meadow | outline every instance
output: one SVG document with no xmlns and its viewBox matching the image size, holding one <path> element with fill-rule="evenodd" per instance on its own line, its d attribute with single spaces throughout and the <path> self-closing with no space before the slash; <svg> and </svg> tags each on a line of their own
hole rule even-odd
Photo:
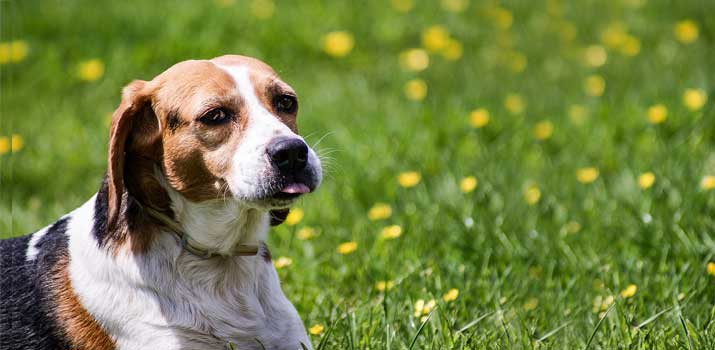
<svg viewBox="0 0 715 350">
<path fill-rule="evenodd" d="M 118 104 L 121 88 L 133 79 L 149 79 L 178 61 L 236 53 L 257 57 L 272 65 L 300 96 L 299 129 L 323 159 L 326 175 L 320 191 L 301 200 L 285 224 L 272 230 L 269 243 L 285 292 L 302 316 L 315 347 L 327 349 L 715 349 L 715 64 L 715 2 L 710 0 L 506 1 L 446 0 L 335 1 L 239 0 L 160 2 L 26 0 L 0 2 L 0 237 L 16 236 L 37 230 L 86 201 L 96 190 L 105 171 L 109 117 Z"/>
</svg>

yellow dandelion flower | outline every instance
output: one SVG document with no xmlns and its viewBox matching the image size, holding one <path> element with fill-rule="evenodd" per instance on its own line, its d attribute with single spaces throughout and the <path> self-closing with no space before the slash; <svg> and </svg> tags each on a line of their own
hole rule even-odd
<svg viewBox="0 0 715 350">
<path fill-rule="evenodd" d="M 715 262 L 709 262 L 707 265 L 707 273 L 710 275 L 715 276 Z"/>
<path fill-rule="evenodd" d="M 0 64 L 13 63 L 19 62 L 26 58 L 29 51 L 29 46 L 26 41 L 22 40 L 17 40 L 9 42 L 0 42 Z"/>
<path fill-rule="evenodd" d="M 648 108 L 647 113 L 647 118 L 650 124 L 659 124 L 663 122 L 667 119 L 667 115 L 668 111 L 666 106 L 662 104 L 657 104 Z"/>
<path fill-rule="evenodd" d="M 535 204 L 539 201 L 541 196 L 541 192 L 538 186 L 534 184 L 530 184 L 524 189 L 524 193 L 523 193 L 525 201 L 530 205 L 534 205 Z"/>
<path fill-rule="evenodd" d="M 252 14 L 257 18 L 262 19 L 268 19 L 272 17 L 275 9 L 275 3 L 271 0 L 253 0 L 250 5 L 250 9 Z"/>
<path fill-rule="evenodd" d="M 223 8 L 229 7 L 235 4 L 236 0 L 215 0 L 216 5 L 217 5 L 220 7 L 225 7 Z"/>
<path fill-rule="evenodd" d="M 430 299 L 429 301 L 424 304 L 424 307 L 422 311 L 424 315 L 428 314 L 429 313 L 433 310 L 436 305 L 436 301 L 434 299 Z"/>
<path fill-rule="evenodd" d="M 441 0 L 441 5 L 444 10 L 455 13 L 460 13 L 464 11 L 468 6 L 469 4 L 469 0 Z"/>
<path fill-rule="evenodd" d="M 576 175 L 577 179 L 580 183 L 587 184 L 594 182 L 599 176 L 599 170 L 594 167 L 584 167 L 586 168 L 581 168 L 577 170 Z"/>
<path fill-rule="evenodd" d="M 638 186 L 642 189 L 646 189 L 650 188 L 654 184 L 656 179 L 654 174 L 651 172 L 646 172 L 641 174 L 638 178 Z"/>
<path fill-rule="evenodd" d="M 404 90 L 405 96 L 409 99 L 415 101 L 421 101 L 426 97 L 427 93 L 427 85 L 425 81 L 421 79 L 413 79 L 408 81 L 405 85 Z"/>
<path fill-rule="evenodd" d="M 300 208 L 292 208 L 287 216 L 285 220 L 285 224 L 289 226 L 293 226 L 300 222 L 303 219 L 304 215 L 304 211 Z"/>
<path fill-rule="evenodd" d="M 421 71 L 425 69 L 429 66 L 429 57 L 426 51 L 422 49 L 413 48 L 402 52 L 399 58 L 400 63 L 403 68 L 410 71 Z"/>
<path fill-rule="evenodd" d="M 423 299 L 419 299 L 415 302 L 414 307 L 414 314 L 413 312 L 414 317 L 420 317 L 423 313 L 425 302 Z"/>
<path fill-rule="evenodd" d="M 337 252 L 340 254 L 345 255 L 352 253 L 356 250 L 358 246 L 356 242 L 352 241 L 348 241 L 350 242 L 345 242 L 340 244 L 337 248 Z"/>
<path fill-rule="evenodd" d="M 570 222 L 566 223 L 565 228 L 566 233 L 570 234 L 574 234 L 579 232 L 581 229 L 581 225 L 579 222 L 575 221 L 568 221 Z"/>
<path fill-rule="evenodd" d="M 328 33 L 324 35 L 322 40 L 323 48 L 324 52 L 330 56 L 338 58 L 343 57 L 350 53 L 354 46 L 354 38 L 352 34 L 346 31 L 334 31 Z"/>
<path fill-rule="evenodd" d="M 414 6 L 413 0 L 391 0 L 390 3 L 393 8 L 397 11 L 402 13 L 406 13 L 410 11 Z"/>
<path fill-rule="evenodd" d="M 435 25 L 428 27 L 422 31 L 421 38 L 422 46 L 431 52 L 438 52 L 441 50 L 445 49 L 450 39 L 450 35 L 448 31 L 444 26 L 438 25 Z"/>
<path fill-rule="evenodd" d="M 512 13 L 508 10 L 504 8 L 500 7 L 496 7 L 492 12 L 493 18 L 495 23 L 497 27 L 503 30 L 509 29 L 513 22 L 513 17 Z"/>
<path fill-rule="evenodd" d="M 468 176 L 461 179 L 460 182 L 459 187 L 460 185 L 460 190 L 464 193 L 468 193 L 472 192 L 476 188 L 478 184 L 478 180 L 473 176 Z"/>
<path fill-rule="evenodd" d="M 462 57 L 463 53 L 463 48 L 462 44 L 458 41 L 450 38 L 447 43 L 443 50 L 441 51 L 441 55 L 446 59 L 452 61 L 458 60 Z"/>
<path fill-rule="evenodd" d="M 490 119 L 490 115 L 488 111 L 484 108 L 480 108 L 472 111 L 469 115 L 469 122 L 472 127 L 477 128 L 481 128 L 485 126 L 489 123 Z"/>
<path fill-rule="evenodd" d="M 321 324 L 316 324 L 312 326 L 308 330 L 311 335 L 320 335 L 324 330 L 324 326 Z"/>
<path fill-rule="evenodd" d="M 699 33 L 699 29 L 697 24 L 693 20 L 688 19 L 676 22 L 674 29 L 674 33 L 677 40 L 683 43 L 688 44 L 694 42 L 698 37 Z"/>
<path fill-rule="evenodd" d="M 528 269 L 528 276 L 532 279 L 537 279 L 541 277 L 543 273 L 543 268 L 540 266 L 533 266 Z"/>
<path fill-rule="evenodd" d="M 623 0 L 623 3 L 628 6 L 635 8 L 641 7 L 645 4 L 647 0 Z"/>
<path fill-rule="evenodd" d="M 563 21 L 559 26 L 559 29 L 558 29 L 560 37 L 563 41 L 569 42 L 574 40 L 576 38 L 578 31 L 576 25 L 572 23 L 567 21 Z"/>
<path fill-rule="evenodd" d="M 701 189 L 706 190 L 710 190 L 715 189 L 715 176 L 711 175 L 707 175 L 702 178 L 700 185 Z"/>
<path fill-rule="evenodd" d="M 301 240 L 308 240 L 316 236 L 316 230 L 310 227 L 304 227 L 299 230 L 296 233 L 297 238 Z"/>
<path fill-rule="evenodd" d="M 509 56 L 508 65 L 509 69 L 516 73 L 523 72 L 527 65 L 527 57 L 522 53 L 514 51 Z"/>
<path fill-rule="evenodd" d="M 375 289 L 381 292 L 392 289 L 394 285 L 393 281 L 388 280 L 386 281 L 378 281 L 375 286 Z"/>
<path fill-rule="evenodd" d="M 588 117 L 588 110 L 583 106 L 578 104 L 574 104 L 569 106 L 568 111 L 568 115 L 571 122 L 577 125 L 581 125 L 585 122 Z"/>
<path fill-rule="evenodd" d="M 0 64 L 5 64 L 9 62 L 10 62 L 11 51 L 10 47 L 10 43 L 4 42 L 0 42 Z"/>
<path fill-rule="evenodd" d="M 594 67 L 600 67 L 604 65 L 607 61 L 607 53 L 604 47 L 600 45 L 592 45 L 585 49 L 584 54 L 584 59 L 587 65 Z"/>
<path fill-rule="evenodd" d="M 504 105 L 507 110 L 508 111 L 513 114 L 519 114 L 523 112 L 525 108 L 525 103 L 521 95 L 517 94 L 508 94 L 504 101 Z"/>
<path fill-rule="evenodd" d="M 4 136 L 0 137 L 0 155 L 10 152 L 11 148 L 11 143 L 9 138 Z"/>
<path fill-rule="evenodd" d="M 368 218 L 373 221 L 386 219 L 390 217 L 392 213 L 392 210 L 390 205 L 383 203 L 376 203 L 368 212 Z"/>
<path fill-rule="evenodd" d="M 621 297 L 625 299 L 625 298 L 629 298 L 635 295 L 637 291 L 637 286 L 634 284 L 629 284 L 625 289 L 620 292 Z"/>
<path fill-rule="evenodd" d="M 617 21 L 616 22 L 612 22 L 601 32 L 600 37 L 600 41 L 605 45 L 613 49 L 617 49 L 623 46 L 625 42 L 628 35 L 626 28 L 623 22 Z"/>
<path fill-rule="evenodd" d="M 606 297 L 598 296 L 594 299 L 594 300 L 592 304 L 592 312 L 597 313 L 607 310 L 614 302 L 615 300 L 614 296 L 610 295 Z"/>
<path fill-rule="evenodd" d="M 274 263 L 274 265 L 276 269 L 280 269 L 291 265 L 293 262 L 293 260 L 291 258 L 283 256 L 280 256 Z"/>
<path fill-rule="evenodd" d="M 9 62 L 19 62 L 23 60 L 27 57 L 29 50 L 29 46 L 26 41 L 22 40 L 17 40 L 11 42 L 9 46 Z"/>
<path fill-rule="evenodd" d="M 401 226 L 397 225 L 389 225 L 391 226 L 387 226 L 382 229 L 380 237 L 383 239 L 394 239 L 400 237 L 402 233 L 402 229 Z"/>
<path fill-rule="evenodd" d="M 457 299 L 459 295 L 459 290 L 455 288 L 452 288 L 446 293 L 442 296 L 443 301 L 445 302 L 449 302 L 453 301 Z"/>
<path fill-rule="evenodd" d="M 639 39 L 635 37 L 628 35 L 625 39 L 624 43 L 620 46 L 620 52 L 626 56 L 632 57 L 637 55 L 641 49 L 641 43 Z"/>
<path fill-rule="evenodd" d="M 536 309 L 538 307 L 539 301 L 537 298 L 531 298 L 527 300 L 523 306 L 524 310 L 529 311 Z"/>
<path fill-rule="evenodd" d="M 584 91 L 588 96 L 597 97 L 601 96 L 605 92 L 606 83 L 603 77 L 593 74 L 595 75 L 589 75 L 584 81 Z"/>
<path fill-rule="evenodd" d="M 13 134 L 11 137 L 11 149 L 12 153 L 20 151 L 23 147 L 24 143 L 24 140 L 22 136 L 17 134 Z"/>
<path fill-rule="evenodd" d="M 404 172 L 398 175 L 398 181 L 399 185 L 406 188 L 410 188 L 416 186 L 421 180 L 421 173 L 414 171 L 410 171 L 408 172 Z"/>
<path fill-rule="evenodd" d="M 91 59 L 81 62 L 78 66 L 78 76 L 82 81 L 92 82 L 97 80 L 103 76 L 104 70 L 104 64 L 101 60 L 97 59 Z"/>
<path fill-rule="evenodd" d="M 614 303 L 615 299 L 616 298 L 612 295 L 610 295 L 605 298 L 604 299 L 601 306 L 601 311 L 605 311 L 606 310 Z"/>
<path fill-rule="evenodd" d="M 551 137 L 553 132 L 554 126 L 552 122 L 547 120 L 537 123 L 533 129 L 533 133 L 534 137 L 538 140 L 545 140 Z"/>
<path fill-rule="evenodd" d="M 707 100 L 707 95 L 705 91 L 701 89 L 686 89 L 683 95 L 682 100 L 684 105 L 691 111 L 696 111 L 701 109 L 705 104 Z"/>
</svg>

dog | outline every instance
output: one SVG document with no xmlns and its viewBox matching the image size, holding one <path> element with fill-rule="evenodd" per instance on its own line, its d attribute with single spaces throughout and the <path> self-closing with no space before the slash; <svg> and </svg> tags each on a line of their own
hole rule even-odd
<svg viewBox="0 0 715 350">
<path fill-rule="evenodd" d="M 294 349 L 313 348 L 298 313 L 283 293 L 265 241 L 270 227 L 283 222 L 291 205 L 302 195 L 314 191 L 322 181 L 321 163 L 316 154 L 297 133 L 297 94 L 265 62 L 244 56 L 228 55 L 208 60 L 181 61 L 149 81 L 134 80 L 123 89 L 121 101 L 113 115 L 110 130 L 107 171 L 98 191 L 90 200 L 52 224 L 30 235 L 0 242 L 1 283 L 0 314 L 0 350 L 49 349 L 96 350 L 123 349 Z"/>
</svg>

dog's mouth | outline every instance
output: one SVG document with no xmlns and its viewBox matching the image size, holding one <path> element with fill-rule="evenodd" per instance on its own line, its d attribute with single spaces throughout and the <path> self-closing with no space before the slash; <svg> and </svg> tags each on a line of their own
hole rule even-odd
<svg viewBox="0 0 715 350">
<path fill-rule="evenodd" d="M 298 182 L 294 182 L 286 185 L 281 189 L 273 194 L 271 197 L 272 198 L 280 200 L 292 200 L 296 199 L 302 195 L 308 193 L 312 191 L 310 187 L 303 183 Z"/>
</svg>

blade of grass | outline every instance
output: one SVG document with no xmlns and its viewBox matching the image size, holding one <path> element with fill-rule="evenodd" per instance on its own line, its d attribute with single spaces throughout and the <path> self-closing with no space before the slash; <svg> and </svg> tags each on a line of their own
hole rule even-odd
<svg viewBox="0 0 715 350">
<path fill-rule="evenodd" d="M 670 307 L 666 309 L 661 311 L 650 317 L 635 327 L 637 329 L 639 329 L 643 327 L 652 322 L 662 315 L 674 308 Z"/>
<path fill-rule="evenodd" d="M 606 311 L 602 318 L 601 317 L 595 326 L 593 331 L 588 340 L 586 345 L 583 350 L 585 350 L 589 348 L 598 330 L 605 319 L 613 308 L 615 307 L 616 303 L 613 303 Z"/>
<path fill-rule="evenodd" d="M 413 338 L 408 349 L 409 350 L 411 350 L 414 346 L 415 345 L 418 338 L 424 328 L 431 318 L 436 309 L 435 307 L 428 315 L 426 320 L 421 324 Z"/>
<path fill-rule="evenodd" d="M 572 322 L 570 321 L 569 321 L 565 323 L 548 332 L 543 336 L 540 338 L 536 340 L 539 342 L 541 342 L 545 340 L 558 332 L 569 325 Z"/>
<path fill-rule="evenodd" d="M 461 333 L 474 326 L 481 321 L 486 318 L 494 314 L 495 312 L 496 311 L 492 311 L 477 318 L 470 322 L 466 325 L 457 331 L 456 333 Z"/>
<path fill-rule="evenodd" d="M 678 316 L 682 327 L 686 335 L 686 337 L 688 340 L 688 348 L 691 350 L 693 350 L 693 346 L 691 336 L 684 319 L 682 315 L 679 310 L 679 314 Z"/>
</svg>

